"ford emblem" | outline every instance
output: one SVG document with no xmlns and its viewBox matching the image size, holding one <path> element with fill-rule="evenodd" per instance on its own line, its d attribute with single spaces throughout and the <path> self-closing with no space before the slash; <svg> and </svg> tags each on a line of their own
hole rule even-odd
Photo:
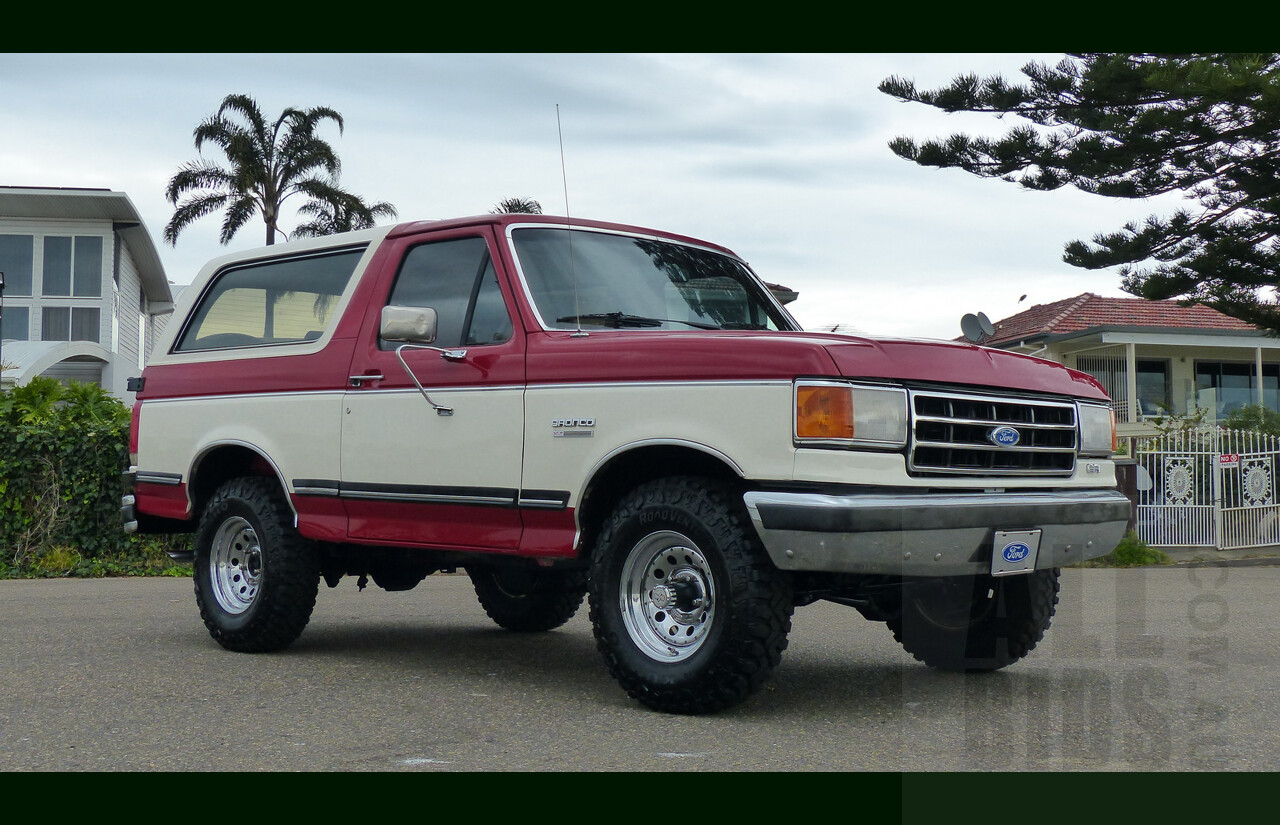
<svg viewBox="0 0 1280 825">
<path fill-rule="evenodd" d="M 1008 545 L 1002 550 L 1002 556 L 1007 562 L 1014 563 L 1024 560 L 1030 554 L 1030 548 L 1027 544 L 1020 542 L 1016 542 Z"/>
<path fill-rule="evenodd" d="M 1018 430 L 1008 426 L 1001 426 L 992 430 L 989 434 L 988 438 L 995 445 L 1003 447 L 1012 447 L 1017 445 L 1020 441 L 1021 436 Z"/>
</svg>

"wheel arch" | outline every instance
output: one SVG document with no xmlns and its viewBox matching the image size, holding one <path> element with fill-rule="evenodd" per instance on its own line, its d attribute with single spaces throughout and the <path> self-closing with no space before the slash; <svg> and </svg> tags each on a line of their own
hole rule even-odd
<svg viewBox="0 0 1280 825">
<path fill-rule="evenodd" d="M 604 457 L 588 476 L 578 500 L 577 514 L 579 552 L 587 552 L 614 505 L 632 488 L 656 478 L 681 475 L 706 477 L 745 489 L 745 480 L 740 466 L 725 454 L 708 446 L 694 442 L 661 440 L 633 444 L 616 450 Z"/>
<path fill-rule="evenodd" d="M 240 441 L 224 441 L 206 445 L 193 459 L 188 475 L 188 494 L 193 512 L 198 518 L 205 504 L 218 488 L 231 479 L 241 477 L 262 477 L 274 480 L 283 494 L 296 523 L 297 513 L 280 469 L 267 455 L 254 445 Z"/>
</svg>

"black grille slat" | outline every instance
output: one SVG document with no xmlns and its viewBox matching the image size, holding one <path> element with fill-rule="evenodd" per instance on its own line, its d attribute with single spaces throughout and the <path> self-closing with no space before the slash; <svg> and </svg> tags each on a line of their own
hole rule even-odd
<svg viewBox="0 0 1280 825">
<path fill-rule="evenodd" d="M 1077 445 L 1076 408 L 1070 403 L 999 398 L 934 392 L 915 391 L 911 395 L 912 422 L 911 471 L 919 475 L 1061 476 L 1074 473 Z M 999 427 L 1011 427 L 1018 432 L 1019 440 L 1016 446 L 1003 446 L 991 441 L 990 434 Z"/>
</svg>

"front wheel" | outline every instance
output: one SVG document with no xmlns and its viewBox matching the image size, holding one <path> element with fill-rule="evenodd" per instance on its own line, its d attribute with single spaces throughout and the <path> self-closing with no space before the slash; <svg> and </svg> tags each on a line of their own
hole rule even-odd
<svg viewBox="0 0 1280 825">
<path fill-rule="evenodd" d="M 542 632 L 562 626 L 577 612 L 586 594 L 586 572 L 573 570 L 550 570 L 510 566 L 476 565 L 466 567 L 478 600 L 488 616 L 503 629 L 522 632 Z"/>
<path fill-rule="evenodd" d="M 903 582 L 901 611 L 886 622 L 896 639 L 915 659 L 937 669 L 952 671 L 990 671 L 1005 667 L 1025 657 L 1043 637 L 1050 624 L 1058 600 L 1059 570 L 1055 568 L 1015 576 L 997 577 L 986 575 L 907 580 Z"/>
<path fill-rule="evenodd" d="M 204 509 L 195 538 L 194 585 L 199 612 L 212 637 L 225 648 L 242 652 L 266 652 L 285 648 L 300 635 L 308 623 L 316 601 L 320 576 L 316 545 L 300 536 L 293 526 L 290 511 L 277 485 L 264 478 L 240 478 L 227 482 L 211 497 Z"/>
<path fill-rule="evenodd" d="M 788 578 L 771 564 L 732 490 L 704 479 L 670 478 L 643 484 L 619 502 L 594 547 L 590 580 L 590 613 L 597 644 L 612 675 L 633 698 L 656 710 L 685 714 L 708 713 L 734 706 L 758 690 L 780 659 L 787 642 L 793 602 Z"/>
</svg>

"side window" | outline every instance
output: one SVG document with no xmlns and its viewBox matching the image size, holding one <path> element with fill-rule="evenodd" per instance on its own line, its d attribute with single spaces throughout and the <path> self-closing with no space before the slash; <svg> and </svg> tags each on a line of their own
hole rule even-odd
<svg viewBox="0 0 1280 825">
<path fill-rule="evenodd" d="M 228 269 L 219 274 L 194 311 L 176 346 L 175 351 L 193 351 L 304 342 L 319 338 L 334 319 L 334 311 L 364 251 L 363 247 L 335 252 L 249 264 Z"/>
<path fill-rule="evenodd" d="M 437 312 L 437 346 L 446 347 L 500 343 L 511 338 L 512 327 L 485 239 L 472 237 L 424 244 L 413 248 L 406 255 L 389 298 L 389 305 L 431 307 Z"/>
<path fill-rule="evenodd" d="M 504 342 L 510 338 L 512 333 L 512 324 L 498 284 L 497 275 L 491 260 L 489 260 L 476 287 L 476 294 L 471 315 L 466 334 L 462 343 L 466 345 L 479 345 Z"/>
</svg>

